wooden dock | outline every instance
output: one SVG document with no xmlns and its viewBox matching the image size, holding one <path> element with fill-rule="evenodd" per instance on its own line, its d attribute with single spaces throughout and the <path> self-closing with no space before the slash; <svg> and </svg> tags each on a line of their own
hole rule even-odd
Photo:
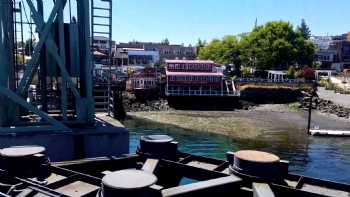
<svg viewBox="0 0 350 197">
<path fill-rule="evenodd" d="M 323 130 L 315 129 L 311 129 L 310 132 L 311 135 L 318 136 L 331 136 L 346 137 L 350 137 L 350 131 L 333 130 Z"/>
</svg>

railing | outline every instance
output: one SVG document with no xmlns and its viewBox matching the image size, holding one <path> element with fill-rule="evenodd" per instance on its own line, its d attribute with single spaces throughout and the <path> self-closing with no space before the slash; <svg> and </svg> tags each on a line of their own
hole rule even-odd
<svg viewBox="0 0 350 197">
<path fill-rule="evenodd" d="M 281 79 L 277 80 L 271 79 L 267 79 L 251 78 L 242 78 L 234 80 L 237 82 L 241 82 L 245 83 L 243 82 L 250 83 L 248 82 L 257 83 L 284 83 L 295 84 L 301 82 L 297 79 Z"/>
<path fill-rule="evenodd" d="M 229 92 L 217 90 L 172 90 L 166 89 L 166 95 L 169 96 L 231 96 L 233 97 L 240 96 L 240 93 L 237 91 L 231 91 Z"/>
</svg>

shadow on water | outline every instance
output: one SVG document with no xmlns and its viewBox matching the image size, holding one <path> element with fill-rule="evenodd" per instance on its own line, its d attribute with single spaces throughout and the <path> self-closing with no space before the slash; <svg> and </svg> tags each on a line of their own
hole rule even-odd
<svg viewBox="0 0 350 197">
<path fill-rule="evenodd" d="M 350 138 L 333 138 L 311 137 L 305 136 L 292 131 L 274 132 L 265 132 L 263 135 L 253 139 L 236 139 L 226 136 L 184 129 L 173 125 L 163 124 L 147 120 L 136 118 L 124 120 L 125 125 L 130 131 L 130 152 L 133 153 L 138 145 L 140 136 L 152 134 L 165 134 L 173 136 L 179 143 L 181 151 L 203 156 L 211 157 L 221 159 L 225 159 L 225 152 L 230 151 L 235 151 L 243 149 L 251 149 L 267 151 L 277 154 L 283 159 L 290 161 L 290 172 L 303 175 L 336 181 L 350 183 Z"/>
</svg>

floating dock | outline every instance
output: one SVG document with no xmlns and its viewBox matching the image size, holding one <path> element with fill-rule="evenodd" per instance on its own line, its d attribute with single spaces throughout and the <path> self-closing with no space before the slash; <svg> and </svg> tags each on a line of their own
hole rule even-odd
<svg viewBox="0 0 350 197">
<path fill-rule="evenodd" d="M 333 130 L 323 130 L 315 129 L 311 129 L 310 132 L 311 135 L 318 136 L 331 136 L 346 137 L 350 137 L 350 131 Z"/>
</svg>

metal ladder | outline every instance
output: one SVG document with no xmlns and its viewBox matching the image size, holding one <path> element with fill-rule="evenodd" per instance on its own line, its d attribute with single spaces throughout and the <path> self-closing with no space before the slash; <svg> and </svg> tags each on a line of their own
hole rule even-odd
<svg viewBox="0 0 350 197">
<path fill-rule="evenodd" d="M 15 59 L 15 70 L 16 88 L 18 87 L 19 83 L 19 77 L 17 67 L 18 67 L 17 62 L 18 55 L 17 46 L 18 42 L 21 42 L 22 46 L 22 56 L 20 57 L 22 60 L 24 65 L 24 54 L 23 54 L 25 51 L 25 44 L 23 36 L 23 22 L 22 9 L 22 5 L 20 1 L 18 2 L 15 0 L 13 2 L 13 8 L 14 28 L 14 33 Z"/>
<path fill-rule="evenodd" d="M 112 0 L 91 0 L 91 12 L 92 20 L 91 18 L 92 34 L 91 32 L 92 38 L 92 44 L 91 42 L 92 47 L 94 46 L 95 36 L 102 36 L 107 37 L 108 43 L 109 41 L 107 60 L 108 68 L 109 66 L 108 73 L 108 97 L 106 102 L 108 103 L 107 111 L 108 115 L 110 115 L 113 105 L 110 100 L 111 96 L 111 81 L 112 53 Z M 94 68 L 96 63 L 94 58 L 92 54 L 92 56 Z"/>
</svg>

